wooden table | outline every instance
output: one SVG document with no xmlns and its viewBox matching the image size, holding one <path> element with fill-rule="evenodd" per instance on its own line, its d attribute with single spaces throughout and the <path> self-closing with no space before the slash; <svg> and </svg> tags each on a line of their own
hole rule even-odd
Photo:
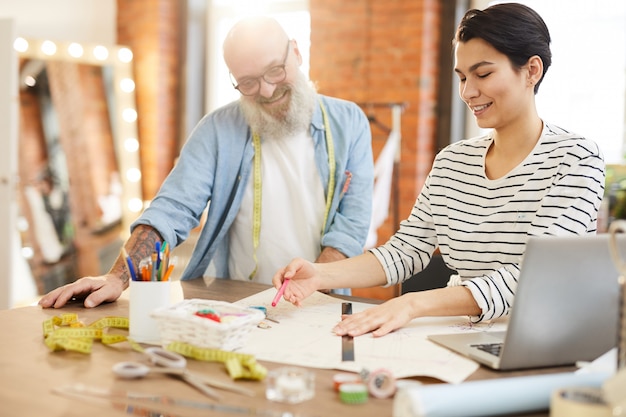
<svg viewBox="0 0 626 417">
<path fill-rule="evenodd" d="M 221 390 L 223 398 L 218 404 L 177 379 L 160 375 L 151 375 L 141 380 L 124 380 L 116 378 L 111 369 L 116 362 L 132 360 L 144 361 L 143 355 L 133 350 L 127 342 L 106 346 L 96 341 L 90 354 L 67 351 L 51 352 L 44 344 L 42 327 L 43 321 L 64 313 L 76 313 L 81 321 L 88 324 L 107 316 L 128 316 L 128 300 L 125 293 L 118 301 L 87 310 L 78 302 L 59 310 L 42 308 L 35 306 L 0 311 L 2 334 L 0 343 L 0 415 L 13 416 L 80 417 L 119 416 L 133 414 L 126 410 L 117 409 L 107 400 L 92 402 L 70 398 L 53 393 L 53 388 L 78 383 L 101 388 L 164 395 L 175 398 L 224 405 L 231 405 L 259 410 L 258 416 L 264 411 L 272 411 L 280 416 L 282 412 L 291 412 L 299 416 L 341 416 L 376 417 L 391 416 L 393 401 L 370 398 L 366 405 L 347 405 L 340 402 L 332 386 L 333 370 L 314 369 L 316 376 L 316 391 L 314 399 L 293 406 L 265 400 L 265 383 L 256 381 L 236 381 L 238 385 L 254 390 L 254 398 Z M 226 280 L 198 280 L 172 282 L 178 294 L 174 297 L 216 299 L 233 302 L 269 288 L 258 284 Z M 156 403 L 144 403 L 146 408 L 163 413 L 163 417 L 188 416 L 227 416 L 246 415 L 245 413 L 228 411 L 210 411 L 187 407 L 169 407 Z M 190 360 L 188 365 L 191 370 L 210 374 L 227 382 L 231 381 L 222 364 Z M 468 380 L 476 380 L 535 374 L 539 372 L 497 372 L 481 367 Z M 270 370 L 284 365 L 274 363 L 262 362 Z M 541 372 L 563 372 L 572 368 L 558 368 Z M 439 381 L 416 378 L 425 383 L 436 383 Z M 548 416 L 547 412 L 531 416 Z M 150 415 L 139 411 L 134 414 Z"/>
</svg>

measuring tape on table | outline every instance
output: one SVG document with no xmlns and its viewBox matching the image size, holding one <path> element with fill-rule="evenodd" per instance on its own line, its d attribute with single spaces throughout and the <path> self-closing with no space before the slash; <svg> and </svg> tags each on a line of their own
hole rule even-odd
<svg viewBox="0 0 626 417">
<path fill-rule="evenodd" d="M 173 342 L 166 346 L 167 350 L 201 361 L 218 362 L 224 363 L 229 374 L 234 379 L 240 379 L 263 380 L 267 374 L 267 368 L 256 362 L 256 358 L 252 355 L 233 352 L 209 348 L 203 348 L 181 342 Z"/>
<path fill-rule="evenodd" d="M 94 340 L 99 340 L 104 344 L 112 344 L 127 341 L 127 336 L 123 334 L 108 333 L 105 329 L 110 328 L 128 329 L 129 323 L 128 318 L 124 317 L 105 317 L 97 320 L 90 325 L 86 325 L 78 320 L 77 314 L 73 313 L 66 313 L 59 316 L 55 316 L 43 322 L 43 330 L 44 342 L 51 351 L 68 350 L 84 353 L 90 353 L 93 345 Z"/>
<path fill-rule="evenodd" d="M 568 388 L 555 391 L 551 396 L 550 409 L 550 417 L 610 417 L 613 415 L 610 408 L 603 399 L 602 392 L 599 388 L 581 388 Z"/>
</svg>

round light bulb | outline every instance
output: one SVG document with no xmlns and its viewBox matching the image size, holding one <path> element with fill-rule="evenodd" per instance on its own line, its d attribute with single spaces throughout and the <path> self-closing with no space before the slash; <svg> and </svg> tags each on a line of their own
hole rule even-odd
<svg viewBox="0 0 626 417">
<path fill-rule="evenodd" d="M 71 43 L 68 47 L 68 52 L 71 56 L 75 58 L 81 58 L 84 52 L 83 48 L 80 44 L 73 42 L 75 43 Z"/>
<path fill-rule="evenodd" d="M 122 62 L 126 63 L 130 62 L 133 58 L 133 54 L 131 50 L 129 48 L 123 47 L 119 49 L 118 54 L 118 59 Z"/>
<path fill-rule="evenodd" d="M 94 48 L 93 53 L 94 57 L 97 59 L 102 61 L 107 59 L 109 52 L 107 48 L 99 45 Z"/>
<path fill-rule="evenodd" d="M 41 47 L 41 51 L 46 55 L 51 56 L 55 54 L 57 49 L 57 47 L 55 43 L 51 41 L 47 40 L 42 43 Z"/>
<path fill-rule="evenodd" d="M 16 38 L 13 44 L 14 49 L 18 52 L 24 52 L 28 50 L 29 44 L 27 40 L 23 38 L 19 37 L 17 38 Z"/>
</svg>

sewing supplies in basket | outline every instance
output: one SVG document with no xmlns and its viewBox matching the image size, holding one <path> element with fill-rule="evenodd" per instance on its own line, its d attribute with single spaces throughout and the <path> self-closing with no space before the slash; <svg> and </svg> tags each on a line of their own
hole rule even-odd
<svg viewBox="0 0 626 417">
<path fill-rule="evenodd" d="M 168 307 L 154 310 L 151 315 L 158 323 L 160 329 L 161 345 L 166 346 L 174 342 L 182 342 L 201 348 L 210 348 L 230 351 L 242 348 L 245 344 L 248 338 L 250 330 L 266 317 L 261 310 L 221 301 L 200 299 L 187 299 Z"/>
</svg>

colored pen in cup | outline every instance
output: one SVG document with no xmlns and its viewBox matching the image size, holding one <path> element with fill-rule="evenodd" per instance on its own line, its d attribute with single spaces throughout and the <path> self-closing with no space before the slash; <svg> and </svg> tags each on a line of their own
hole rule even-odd
<svg viewBox="0 0 626 417">
<path fill-rule="evenodd" d="M 131 278 L 134 281 L 138 281 L 137 277 L 133 263 L 131 258 L 128 254 L 124 247 L 122 247 L 122 255 L 126 262 L 128 267 Z"/>
<path fill-rule="evenodd" d="M 169 265 L 163 276 L 161 280 L 164 281 L 168 281 L 169 278 L 174 268 L 174 267 L 173 263 L 172 265 Z"/>
<path fill-rule="evenodd" d="M 271 304 L 273 306 L 271 307 L 275 307 L 279 301 L 283 294 L 285 289 L 289 282 L 289 279 L 284 279 L 284 280 L 281 286 L 277 292 Z"/>
<path fill-rule="evenodd" d="M 158 268 L 156 267 L 158 258 L 158 256 L 156 252 L 155 252 L 151 254 L 151 263 L 152 267 L 150 273 L 150 281 L 157 281 L 157 272 Z"/>
<path fill-rule="evenodd" d="M 155 244 L 156 262 L 156 267 L 157 271 L 159 270 L 161 262 L 161 244 L 158 240 Z"/>
</svg>

